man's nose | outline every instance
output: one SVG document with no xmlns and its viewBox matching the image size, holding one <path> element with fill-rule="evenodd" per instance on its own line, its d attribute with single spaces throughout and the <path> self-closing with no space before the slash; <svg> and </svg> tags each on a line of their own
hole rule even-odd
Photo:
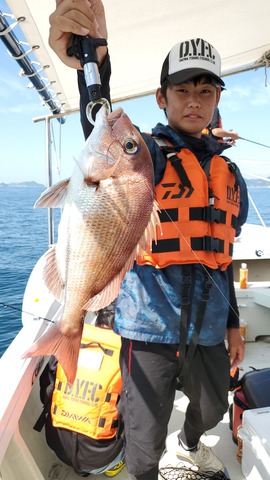
<svg viewBox="0 0 270 480">
<path fill-rule="evenodd" d="M 200 101 L 199 98 L 197 94 L 194 94 L 190 96 L 188 104 L 189 107 L 198 108 L 199 108 L 201 104 L 200 105 Z"/>
</svg>

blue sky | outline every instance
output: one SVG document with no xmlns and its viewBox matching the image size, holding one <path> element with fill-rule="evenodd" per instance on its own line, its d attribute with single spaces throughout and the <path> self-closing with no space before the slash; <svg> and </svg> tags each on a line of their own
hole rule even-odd
<svg viewBox="0 0 270 480">
<path fill-rule="evenodd" d="M 45 122 L 34 123 L 33 118 L 46 115 L 48 111 L 46 107 L 42 105 L 39 96 L 34 90 L 27 88 L 29 81 L 19 76 L 20 67 L 8 54 L 4 45 L 0 40 L 0 111 L 1 159 L 0 182 L 17 182 L 34 180 L 40 183 L 46 184 L 45 165 Z M 270 146 L 270 70 L 261 69 L 224 78 L 227 90 L 222 93 L 222 97 L 219 105 L 224 128 L 233 130 L 243 137 Z M 78 157 L 84 142 L 79 120 L 79 114 L 68 116 L 65 124 L 61 128 L 61 156 L 58 149 L 59 144 L 60 126 L 58 121 L 53 121 L 53 137 L 56 143 L 52 145 L 53 153 L 53 169 L 55 182 L 59 177 L 64 178 L 70 175 L 73 169 L 74 157 Z M 228 151 L 228 156 L 237 163 L 243 173 L 264 176 L 270 176 L 270 149 L 253 144 L 243 140 L 238 140 L 235 146 Z M 152 127 L 158 122 L 165 122 L 164 113 L 157 108 L 154 95 L 131 101 L 121 103 L 121 105 L 134 123 L 140 126 L 141 130 L 150 132 Z M 6 11 L 3 0 L 0 0 L 0 10 Z"/>
</svg>

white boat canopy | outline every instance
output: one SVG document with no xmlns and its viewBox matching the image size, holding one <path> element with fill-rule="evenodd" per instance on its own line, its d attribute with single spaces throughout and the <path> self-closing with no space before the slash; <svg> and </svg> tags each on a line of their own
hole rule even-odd
<svg viewBox="0 0 270 480">
<path fill-rule="evenodd" d="M 194 0 L 189 2 L 182 0 L 103 0 L 106 13 L 109 35 L 109 47 L 112 64 L 111 93 L 113 102 L 154 93 L 159 84 L 159 76 L 162 63 L 171 47 L 177 42 L 195 37 L 203 38 L 215 46 L 221 54 L 222 62 L 222 76 L 270 65 L 270 39 L 269 32 L 270 2 L 266 0 L 217 0 Z M 40 46 L 33 52 L 42 67 L 47 66 L 44 72 L 51 84 L 50 88 L 56 93 L 63 110 L 67 113 L 78 109 L 79 102 L 76 78 L 76 73 L 62 63 L 48 45 L 49 16 L 55 8 L 55 0 L 5 0 L 15 18 L 25 17 L 24 21 L 18 24 L 30 46 Z"/>
</svg>

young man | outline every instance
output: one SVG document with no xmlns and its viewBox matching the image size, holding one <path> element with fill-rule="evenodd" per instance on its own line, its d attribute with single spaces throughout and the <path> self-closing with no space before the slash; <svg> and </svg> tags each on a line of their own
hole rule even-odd
<svg viewBox="0 0 270 480">
<path fill-rule="evenodd" d="M 230 367 L 238 365 L 243 359 L 244 347 L 239 331 L 239 321 L 234 289 L 231 259 L 234 234 L 238 235 L 247 216 L 248 203 L 245 183 L 237 167 L 219 156 L 222 152 L 222 144 L 200 133 L 210 122 L 224 83 L 220 77 L 220 57 L 215 48 L 204 40 L 199 38 L 181 42 L 173 47 L 164 61 L 161 72 L 161 84 L 156 93 L 158 105 L 166 114 L 168 125 L 157 124 L 151 135 L 142 134 L 152 156 L 155 173 L 156 196 L 160 205 L 163 234 L 151 251 L 145 252 L 124 279 L 116 302 L 115 331 L 123 337 L 120 357 L 123 386 L 119 410 L 124 419 L 126 443 L 125 460 L 131 479 L 158 480 L 158 463 L 165 446 L 167 427 L 173 406 L 177 378 L 179 374 L 183 391 L 189 399 L 184 425 L 174 445 L 166 447 L 175 450 L 180 458 L 187 459 L 203 472 L 218 472 L 226 478 L 224 466 L 211 450 L 200 442 L 201 435 L 219 423 L 227 409 Z M 51 18 L 50 45 L 65 63 L 76 68 L 81 68 L 64 53 L 71 33 L 83 35 L 107 37 L 104 11 L 100 0 L 77 2 L 75 7 L 71 0 L 61 0 Z M 108 84 L 110 73 L 109 57 L 103 47 L 98 53 L 100 61 L 100 71 L 104 95 L 108 95 Z M 86 137 L 92 131 L 85 117 L 85 106 L 88 102 L 83 73 L 79 72 L 82 123 Z M 227 336 L 228 350 L 223 342 Z"/>
</svg>

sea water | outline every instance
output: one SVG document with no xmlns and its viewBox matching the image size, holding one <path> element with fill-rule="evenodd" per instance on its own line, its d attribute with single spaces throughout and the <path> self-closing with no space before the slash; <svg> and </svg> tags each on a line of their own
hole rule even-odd
<svg viewBox="0 0 270 480">
<path fill-rule="evenodd" d="M 37 261 L 48 248 L 48 214 L 47 209 L 33 209 L 34 204 L 45 187 L 22 187 L 2 186 L 0 190 L 0 357 L 21 328 L 21 311 L 24 291 L 31 272 Z M 270 227 L 270 188 L 249 188 L 250 193 L 266 225 Z M 248 223 L 260 223 L 254 208 L 250 205 Z M 59 222 L 59 208 L 55 214 L 55 223 Z"/>
<path fill-rule="evenodd" d="M 0 188 L 0 357 L 21 328 L 21 310 L 24 291 L 29 277 L 32 270 L 37 261 L 48 248 L 48 213 L 47 209 L 33 208 L 35 202 L 45 188 L 41 186 L 33 187 L 18 187 L 4 186 Z M 59 209 L 56 209 L 56 215 L 59 221 Z"/>
</svg>

